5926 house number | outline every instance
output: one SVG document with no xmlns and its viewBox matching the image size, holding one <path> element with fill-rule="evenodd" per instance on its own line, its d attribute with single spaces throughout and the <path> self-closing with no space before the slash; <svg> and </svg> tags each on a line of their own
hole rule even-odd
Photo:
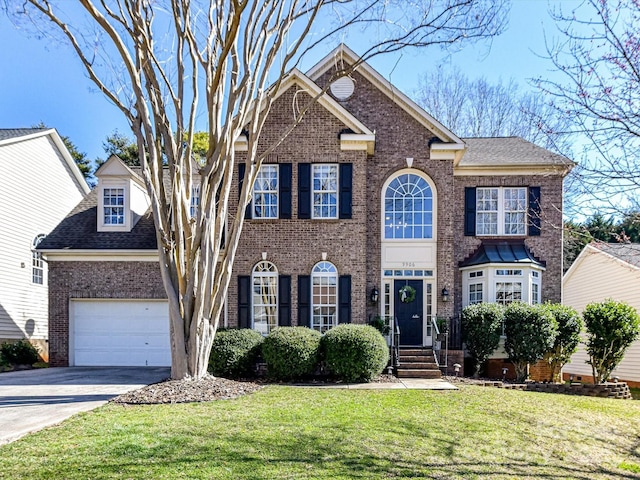
<svg viewBox="0 0 640 480">
<path fill-rule="evenodd" d="M 402 266 L 405 267 L 415 267 L 415 262 L 402 262 Z"/>
</svg>

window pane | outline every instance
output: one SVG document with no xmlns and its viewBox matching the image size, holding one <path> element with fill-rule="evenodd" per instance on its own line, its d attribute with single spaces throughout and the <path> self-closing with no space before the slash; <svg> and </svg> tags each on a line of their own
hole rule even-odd
<svg viewBox="0 0 640 480">
<path fill-rule="evenodd" d="M 253 218 L 261 219 L 278 218 L 278 194 L 279 190 L 278 181 L 278 165 L 262 165 L 254 182 L 253 195 Z"/>
<path fill-rule="evenodd" d="M 313 165 L 313 218 L 337 218 L 337 204 L 338 194 L 337 189 L 338 165 Z"/>
<path fill-rule="evenodd" d="M 277 308 L 278 302 L 277 287 L 278 275 L 276 267 L 270 262 L 264 261 L 258 263 L 254 268 L 252 278 L 252 284 L 253 296 L 252 300 L 253 328 L 264 335 L 269 334 L 271 330 L 277 326 Z"/>
<path fill-rule="evenodd" d="M 312 271 L 312 309 L 313 313 L 312 320 L 312 328 L 317 330 L 323 333 L 337 324 L 337 271 L 334 265 L 329 262 L 324 261 L 317 264 Z"/>
<path fill-rule="evenodd" d="M 393 239 L 412 238 L 432 238 L 432 191 L 426 180 L 416 174 L 402 174 L 391 181 L 385 193 L 385 238 Z"/>
</svg>

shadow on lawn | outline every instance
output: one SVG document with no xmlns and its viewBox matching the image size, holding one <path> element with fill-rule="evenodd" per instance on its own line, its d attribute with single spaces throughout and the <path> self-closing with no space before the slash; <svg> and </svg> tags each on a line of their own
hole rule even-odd
<svg viewBox="0 0 640 480">
<path fill-rule="evenodd" d="M 202 434 L 184 435 L 168 437 L 147 448 L 129 441 L 113 446 L 108 455 L 99 455 L 101 462 L 94 467 L 85 463 L 80 476 L 93 474 L 140 477 L 149 473 L 170 478 L 174 475 L 185 474 L 190 478 L 242 478 L 263 479 L 288 478 L 348 478 L 359 479 L 382 478 L 533 478 L 554 480 L 567 479 L 588 480 L 595 479 L 639 479 L 640 475 L 595 466 L 568 464 L 557 458 L 541 462 L 530 462 L 498 457 L 490 461 L 477 461 L 456 457 L 456 441 L 444 432 L 423 437 L 436 444 L 431 456 L 406 450 L 397 451 L 390 445 L 381 445 L 373 452 L 371 444 L 358 446 L 339 442 L 344 433 L 323 431 L 316 434 L 299 432 L 294 434 L 278 435 L 276 431 L 270 438 L 257 439 L 251 432 L 218 434 L 220 442 L 207 441 Z"/>
</svg>

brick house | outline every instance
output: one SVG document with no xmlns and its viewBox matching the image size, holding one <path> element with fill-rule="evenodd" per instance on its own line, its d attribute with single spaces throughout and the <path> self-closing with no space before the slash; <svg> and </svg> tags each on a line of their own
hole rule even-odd
<svg viewBox="0 0 640 480">
<path fill-rule="evenodd" d="M 462 358 L 458 317 L 463 306 L 476 301 L 560 301 L 562 268 L 562 181 L 573 164 L 565 158 L 518 138 L 460 139 L 393 86 L 365 62 L 352 75 L 333 82 L 290 135 L 267 158 L 256 181 L 234 267 L 224 322 L 226 326 L 255 328 L 265 334 L 278 325 L 303 325 L 323 331 L 341 322 L 366 323 L 378 315 L 398 322 L 401 346 L 432 346 L 437 317 L 450 323 L 452 358 Z M 168 325 L 165 298 L 157 265 L 153 227 L 140 176 L 113 157 L 97 173 L 98 185 L 40 246 L 50 263 L 50 301 L 51 361 L 53 365 L 120 364 L 169 364 Z M 283 84 L 261 136 L 267 146 L 291 120 L 296 103 L 325 87 L 337 60 L 353 64 L 358 56 L 342 45 L 305 74 L 294 70 Z M 236 142 L 238 186 L 244 177 L 246 138 Z M 111 205 L 123 206 L 113 217 Z M 411 297 L 401 302 L 403 292 Z"/>
</svg>

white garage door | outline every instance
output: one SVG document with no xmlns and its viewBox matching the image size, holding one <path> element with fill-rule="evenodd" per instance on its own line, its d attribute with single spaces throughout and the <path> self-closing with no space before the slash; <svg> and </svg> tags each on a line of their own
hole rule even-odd
<svg viewBox="0 0 640 480">
<path fill-rule="evenodd" d="M 129 301 L 87 300 L 72 300 L 70 307 L 71 330 L 70 335 L 71 344 L 70 349 L 72 356 L 70 363 L 77 366 L 171 366 L 169 331 L 168 306 L 166 301 L 134 300 Z"/>
</svg>

